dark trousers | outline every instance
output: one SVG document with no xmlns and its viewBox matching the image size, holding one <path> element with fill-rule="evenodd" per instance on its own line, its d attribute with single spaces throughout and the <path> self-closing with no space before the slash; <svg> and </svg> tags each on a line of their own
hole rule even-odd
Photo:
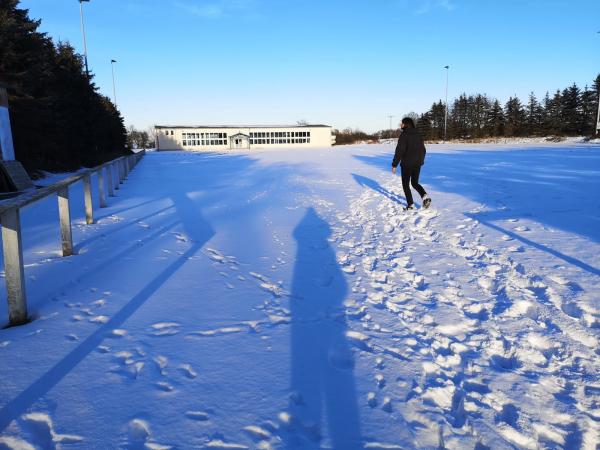
<svg viewBox="0 0 600 450">
<path fill-rule="evenodd" d="M 424 189 L 419 183 L 420 167 L 413 168 L 409 167 L 405 167 L 401 166 L 401 172 L 402 184 L 408 206 L 410 206 L 414 203 L 412 193 L 410 187 L 411 185 L 420 195 L 422 197 L 426 196 L 426 191 Z"/>
</svg>

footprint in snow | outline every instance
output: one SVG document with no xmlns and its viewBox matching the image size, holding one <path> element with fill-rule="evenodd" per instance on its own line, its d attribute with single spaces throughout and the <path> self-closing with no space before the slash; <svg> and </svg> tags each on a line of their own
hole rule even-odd
<svg viewBox="0 0 600 450">
<path fill-rule="evenodd" d="M 190 364 L 183 364 L 179 366 L 180 371 L 184 374 L 183 375 L 190 379 L 195 379 L 198 375 L 197 373 Z"/>
<path fill-rule="evenodd" d="M 66 444 L 75 444 L 83 442 L 83 438 L 77 435 L 61 434 L 57 433 L 54 427 L 53 421 L 49 415 L 42 413 L 34 413 L 23 414 L 19 420 L 22 429 L 34 437 L 32 442 L 25 447 L 14 447 L 17 448 L 39 448 L 50 449 L 61 448 Z"/>
<path fill-rule="evenodd" d="M 256 441 L 267 441 L 271 439 L 272 435 L 269 431 L 265 429 L 258 426 L 253 425 L 251 426 L 247 426 L 242 429 L 250 436 L 250 437 Z"/>
<path fill-rule="evenodd" d="M 239 333 L 244 331 L 244 329 L 239 327 L 223 327 L 218 329 L 202 331 L 192 332 L 187 336 L 196 337 L 213 337 Z"/>
<path fill-rule="evenodd" d="M 116 329 L 112 330 L 108 336 L 108 337 L 115 338 L 121 338 L 125 337 L 128 333 L 128 331 L 123 329 Z"/>
<path fill-rule="evenodd" d="M 128 433 L 127 440 L 128 442 L 125 448 L 132 450 L 143 450 L 147 449 L 156 450 L 168 450 L 174 447 L 173 446 L 157 443 L 152 437 L 151 427 L 147 421 L 137 418 L 130 421 L 128 425 Z"/>
<path fill-rule="evenodd" d="M 161 382 L 163 381 L 155 383 L 155 386 L 160 390 L 164 392 L 172 392 L 174 391 L 174 387 L 170 384 L 166 382 Z"/>
<path fill-rule="evenodd" d="M 161 322 L 151 325 L 152 333 L 151 331 L 152 336 L 160 337 L 169 336 L 177 335 L 180 331 L 181 324 L 174 322 Z"/>
<path fill-rule="evenodd" d="M 210 418 L 208 413 L 207 412 L 199 411 L 187 411 L 185 414 L 186 417 L 192 420 L 202 422 L 208 421 Z"/>
<path fill-rule="evenodd" d="M 159 371 L 162 376 L 166 376 L 167 372 L 166 373 L 166 368 L 168 364 L 168 358 L 161 355 L 158 356 L 153 358 L 153 360 L 155 363 Z"/>
</svg>

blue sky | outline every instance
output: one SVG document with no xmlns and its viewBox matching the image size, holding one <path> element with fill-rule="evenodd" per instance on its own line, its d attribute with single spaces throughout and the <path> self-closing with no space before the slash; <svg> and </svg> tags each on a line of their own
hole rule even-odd
<svg viewBox="0 0 600 450">
<path fill-rule="evenodd" d="M 530 90 L 540 96 L 576 82 L 582 86 L 590 84 L 600 69 L 600 0 L 323 0 L 319 1 L 253 0 L 93 0 L 84 4 L 90 68 L 102 93 L 112 96 L 111 59 L 116 59 L 117 101 L 127 123 L 143 129 L 153 124 L 271 124 L 294 123 L 298 120 L 373 131 L 388 127 L 390 114 L 396 123 L 408 111 L 422 112 L 445 94 L 445 65 L 450 65 L 450 98 L 463 93 L 486 93 L 504 102 L 512 94 L 525 100 Z M 57 40 L 69 41 L 83 53 L 78 0 L 21 0 L 21 7 L 29 9 L 31 18 L 42 19 L 41 29 Z"/>
</svg>

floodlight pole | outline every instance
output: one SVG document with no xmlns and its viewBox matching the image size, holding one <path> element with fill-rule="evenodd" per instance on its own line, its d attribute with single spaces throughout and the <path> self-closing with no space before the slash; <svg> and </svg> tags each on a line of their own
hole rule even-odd
<svg viewBox="0 0 600 450">
<path fill-rule="evenodd" d="M 89 78 L 88 56 L 87 51 L 87 45 L 86 38 L 84 21 L 83 6 L 83 2 L 88 2 L 91 0 L 79 0 L 80 6 L 81 27 L 82 31 L 84 48 L 84 58 L 86 73 L 87 77 Z"/>
<path fill-rule="evenodd" d="M 444 130 L 444 142 L 446 141 L 447 137 L 447 128 L 448 108 L 448 91 L 449 71 L 449 67 L 448 65 L 444 67 L 446 70 L 446 84 L 445 105 L 445 109 Z"/>
<path fill-rule="evenodd" d="M 596 132 L 597 135 L 600 135 L 600 84 L 597 85 L 598 93 L 598 111 L 597 115 Z M 598 31 L 597 34 L 600 34 L 600 31 Z"/>
<path fill-rule="evenodd" d="M 598 110 L 596 128 L 596 134 L 599 135 L 600 135 L 600 85 L 599 88 L 599 93 L 598 106 Z"/>
<path fill-rule="evenodd" d="M 117 108 L 116 86 L 115 82 L 114 63 L 118 62 L 112 58 L 111 63 L 112 74 L 113 86 L 113 96 L 115 108 Z"/>
</svg>

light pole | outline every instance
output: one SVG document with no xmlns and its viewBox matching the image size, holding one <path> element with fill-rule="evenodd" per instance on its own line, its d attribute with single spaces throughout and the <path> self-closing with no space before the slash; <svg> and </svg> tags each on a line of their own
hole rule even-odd
<svg viewBox="0 0 600 450">
<path fill-rule="evenodd" d="M 395 116 L 391 115 L 388 116 L 388 117 L 390 121 L 389 129 L 390 131 L 390 138 L 393 138 L 393 135 L 391 129 L 392 131 L 392 121 Z"/>
<path fill-rule="evenodd" d="M 119 109 L 117 107 L 116 87 L 115 82 L 114 65 L 117 61 L 113 59 L 111 59 L 112 78 L 113 82 L 113 96 L 115 108 Z"/>
<path fill-rule="evenodd" d="M 84 50 L 84 58 L 85 64 L 86 74 L 89 80 L 89 68 L 88 66 L 87 47 L 84 22 L 83 7 L 83 2 L 88 2 L 91 0 L 78 0 L 80 4 L 80 9 L 81 25 L 83 38 Z"/>
<path fill-rule="evenodd" d="M 596 128 L 596 134 L 599 135 L 600 135 L 600 85 L 598 85 L 597 88 L 599 92 L 598 93 L 599 100 L 598 101 L 598 110 Z M 600 31 L 598 31 L 597 34 L 600 34 Z"/>
<path fill-rule="evenodd" d="M 447 135 L 447 128 L 448 108 L 448 91 L 449 71 L 449 67 L 448 65 L 443 67 L 446 69 L 446 86 L 445 105 L 445 109 L 444 130 L 444 142 L 446 141 Z"/>
</svg>

